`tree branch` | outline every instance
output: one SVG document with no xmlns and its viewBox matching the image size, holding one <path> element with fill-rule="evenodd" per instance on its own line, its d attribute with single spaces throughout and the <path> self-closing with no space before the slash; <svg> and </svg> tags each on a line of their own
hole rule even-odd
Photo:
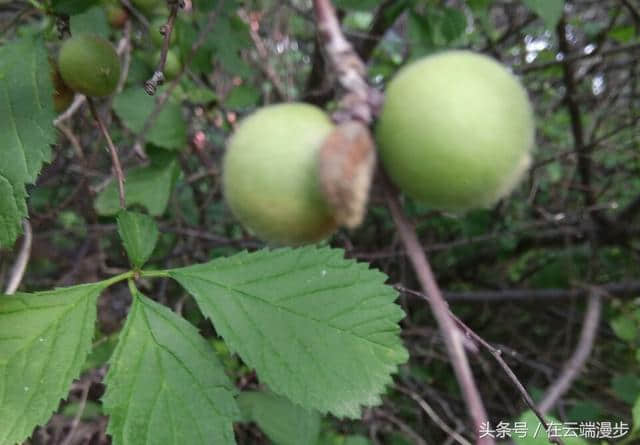
<svg viewBox="0 0 640 445">
<path fill-rule="evenodd" d="M 576 99 L 577 94 L 575 80 L 575 76 L 573 64 L 570 60 L 571 50 L 566 33 L 566 23 L 563 17 L 558 24 L 557 29 L 557 33 L 559 44 L 559 48 L 564 57 L 562 65 L 563 69 L 563 77 L 566 90 L 565 101 L 570 117 L 574 143 L 574 148 L 578 158 L 578 168 L 583 195 L 587 206 L 592 207 L 596 205 L 597 201 L 592 187 L 592 171 L 591 152 L 590 147 L 585 144 L 582 117 L 579 105 Z M 602 226 L 610 225 L 612 223 L 600 212 L 596 211 L 591 213 L 592 219 L 597 223 Z"/>
<path fill-rule="evenodd" d="M 23 220 L 23 227 L 24 233 L 22 246 L 13 267 L 12 267 L 9 279 L 5 292 L 6 295 L 10 295 L 14 294 L 20 285 L 24 276 L 28 262 L 30 258 L 33 235 L 31 226 L 28 220 Z"/>
<path fill-rule="evenodd" d="M 489 420 L 477 388 L 474 379 L 462 342 L 462 335 L 453 318 L 438 286 L 431 268 L 413 228 L 405 216 L 395 195 L 389 184 L 385 191 L 387 204 L 420 284 L 424 291 L 429 296 L 427 300 L 437 321 L 445 343 L 453 367 L 474 426 L 474 430 L 477 436 L 484 425 Z M 478 445 L 495 443 L 491 437 L 477 438 Z"/>
<path fill-rule="evenodd" d="M 107 129 L 99 115 L 92 98 L 87 97 L 87 102 L 92 115 L 107 143 L 110 154 L 112 159 L 112 163 L 117 181 L 119 194 L 120 206 L 122 209 L 126 209 L 126 198 L 124 185 L 125 181 L 124 174 L 121 165 L 117 149 L 116 148 Z"/>
<path fill-rule="evenodd" d="M 578 344 L 572 356 L 566 363 L 560 375 L 557 379 L 546 391 L 539 405 L 541 413 L 547 413 L 570 388 L 573 382 L 579 375 L 591 353 L 600 320 L 602 307 L 602 299 L 600 290 L 591 289 Z"/>
</svg>

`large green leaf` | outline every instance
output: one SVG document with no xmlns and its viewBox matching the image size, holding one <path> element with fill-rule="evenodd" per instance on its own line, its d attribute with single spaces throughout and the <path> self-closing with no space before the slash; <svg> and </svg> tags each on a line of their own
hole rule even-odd
<svg viewBox="0 0 640 445">
<path fill-rule="evenodd" d="M 298 249 L 265 250 L 251 254 L 243 253 L 202 264 L 170 271 L 170 275 L 180 282 L 196 299 L 203 313 L 212 320 L 217 330 L 246 363 L 257 370 L 261 379 L 274 391 L 305 407 L 342 416 L 359 417 L 361 405 L 373 405 L 380 402 L 380 396 L 398 365 L 406 361 L 408 355 L 400 340 L 398 322 L 403 316 L 403 311 L 393 303 L 397 296 L 393 288 L 385 285 L 386 276 L 364 264 L 342 258 L 343 250 L 307 247 Z"/>
<path fill-rule="evenodd" d="M 160 444 L 167 445 L 235 445 L 232 422 L 240 417 L 233 395 L 233 388 L 211 347 L 192 325 L 165 307 L 136 292 L 128 319 L 120 335 L 119 343 L 110 361 L 110 368 L 106 379 L 107 391 L 103 400 L 105 412 L 110 415 L 108 430 L 116 445 Z"/>
<path fill-rule="evenodd" d="M 243 413 L 245 420 L 256 422 L 273 443 L 277 445 L 283 445 L 316 444 L 320 432 L 321 416 L 317 411 L 307 410 L 293 403 L 286 398 L 269 393 L 252 391 L 241 393 L 238 399 L 238 403 Z"/>
<path fill-rule="evenodd" d="M 524 3 L 534 12 L 543 19 L 547 28 L 553 30 L 562 16 L 565 0 L 523 0 Z"/>
<path fill-rule="evenodd" d="M 147 166 L 133 168 L 126 175 L 125 190 L 127 206 L 139 205 L 147 209 L 150 214 L 154 216 L 162 215 L 165 211 L 175 182 L 180 172 L 178 164 L 174 156 L 166 152 L 159 156 L 153 156 L 151 164 Z M 120 211 L 119 197 L 117 183 L 112 180 L 98 196 L 95 202 L 96 211 L 102 216 L 114 216 Z"/>
<path fill-rule="evenodd" d="M 154 220 L 150 216 L 136 212 L 126 211 L 121 211 L 117 217 L 117 221 L 118 231 L 131 263 L 134 267 L 138 268 L 142 267 L 152 254 L 158 239 L 159 233 L 158 228 Z"/>
<path fill-rule="evenodd" d="M 53 89 L 46 52 L 41 39 L 28 36 L 0 47 L 0 247 L 12 244 L 21 231 L 21 220 L 27 216 L 26 195 L 25 185 L 34 182 L 44 162 L 48 162 L 50 158 L 50 144 L 55 143 L 55 134 L 52 122 L 55 115 L 53 109 Z"/>
<path fill-rule="evenodd" d="M 159 147 L 174 150 L 179 150 L 186 146 L 187 140 L 187 133 L 186 122 L 182 115 L 182 110 L 179 103 L 169 99 L 154 119 L 152 126 L 145 136 L 147 141 Z M 147 120 L 155 108 L 155 99 L 147 94 L 141 86 L 133 86 L 115 97 L 113 104 L 114 110 L 118 116 L 129 129 L 137 133 L 142 131 Z"/>
<path fill-rule="evenodd" d="M 52 291 L 33 294 L 0 295 L 0 384 L 0 443 L 10 445 L 22 441 L 31 434 L 35 426 L 46 422 L 58 405 L 61 398 L 67 395 L 72 380 L 79 375 L 82 366 L 90 350 L 96 316 L 96 300 L 104 286 L 99 283 L 59 289 Z"/>
</svg>

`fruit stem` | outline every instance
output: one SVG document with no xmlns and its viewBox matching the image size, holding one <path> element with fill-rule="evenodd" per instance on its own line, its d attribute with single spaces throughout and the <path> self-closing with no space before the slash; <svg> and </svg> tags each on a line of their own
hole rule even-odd
<svg viewBox="0 0 640 445">
<path fill-rule="evenodd" d="M 106 141 L 112 158 L 112 162 L 118 184 L 119 197 L 120 201 L 120 206 L 122 209 L 126 209 L 126 201 L 124 184 L 125 180 L 123 172 L 117 150 L 113 142 L 107 129 L 97 111 L 92 98 L 87 97 L 87 101 L 92 115 Z"/>
</svg>

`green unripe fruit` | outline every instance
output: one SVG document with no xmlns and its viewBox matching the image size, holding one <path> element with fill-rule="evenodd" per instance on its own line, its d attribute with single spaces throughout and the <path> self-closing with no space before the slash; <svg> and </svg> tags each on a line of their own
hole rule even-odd
<svg viewBox="0 0 640 445">
<path fill-rule="evenodd" d="M 128 13 L 123 7 L 118 4 L 112 4 L 110 3 L 105 5 L 107 20 L 111 27 L 116 28 L 122 28 L 128 19 Z"/>
<path fill-rule="evenodd" d="M 160 30 L 162 26 L 166 25 L 167 20 L 166 17 L 158 17 L 151 22 L 149 30 L 152 43 L 157 47 L 162 47 L 164 39 L 164 37 L 161 33 Z M 175 27 L 171 34 L 169 41 L 170 45 L 175 45 L 177 33 Z"/>
<path fill-rule="evenodd" d="M 244 225 L 266 241 L 278 244 L 293 245 L 316 242 L 327 237 L 336 230 L 336 223 L 321 191 L 318 176 L 318 157 L 320 146 L 335 126 L 322 110 L 310 105 L 296 103 L 275 105 L 263 108 L 242 121 L 229 142 L 223 165 L 223 182 L 225 197 L 233 213 Z"/>
<path fill-rule="evenodd" d="M 61 75 L 64 81 L 69 87 L 77 92 L 90 96 L 107 96 L 113 93 L 117 86 L 120 75 L 120 62 L 114 47 L 110 42 L 99 36 L 88 34 L 80 34 L 72 37 L 65 41 L 59 53 L 58 64 Z"/>
<path fill-rule="evenodd" d="M 165 79 L 170 81 L 176 78 L 182 69 L 182 64 L 178 55 L 177 52 L 173 50 L 169 50 L 167 53 L 166 64 L 165 62 L 164 73 Z M 159 51 L 154 54 L 153 61 L 153 68 L 156 68 L 160 60 L 161 52 Z"/>
<path fill-rule="evenodd" d="M 61 113 L 69 107 L 73 101 L 74 97 L 74 93 L 64 82 L 56 66 L 54 61 L 50 59 L 50 71 L 53 89 L 53 97 L 54 109 L 57 113 Z"/>
<path fill-rule="evenodd" d="M 385 101 L 376 132 L 381 160 L 392 181 L 406 194 L 431 207 L 445 210 L 458 211 L 489 206 L 510 193 L 530 164 L 530 154 L 534 141 L 534 123 L 531 106 L 526 92 L 517 79 L 501 65 L 488 57 L 467 51 L 447 51 L 415 62 L 402 69 L 388 86 Z"/>
</svg>

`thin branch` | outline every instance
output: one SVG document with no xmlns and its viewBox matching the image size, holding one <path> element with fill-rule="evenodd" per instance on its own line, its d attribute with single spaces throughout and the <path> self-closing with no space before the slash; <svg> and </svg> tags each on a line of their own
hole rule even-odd
<svg viewBox="0 0 640 445">
<path fill-rule="evenodd" d="M 451 291 L 444 291 L 443 294 L 446 300 L 450 302 L 455 302 L 480 303 L 505 301 L 520 302 L 528 302 L 554 301 L 581 298 L 587 298 L 591 293 L 586 289 L 578 287 L 579 288 L 565 289 L 554 288 L 542 289 L 517 289 L 495 290 L 486 290 L 459 292 Z M 599 284 L 599 288 L 603 290 L 608 295 L 620 297 L 629 296 L 634 296 L 640 292 L 640 281 L 629 281 L 627 282 Z M 407 289 L 399 285 L 394 286 L 402 292 L 414 295 L 422 295 L 413 290 Z"/>
<path fill-rule="evenodd" d="M 428 403 L 424 399 L 414 392 L 408 389 L 398 385 L 397 384 L 394 388 L 408 396 L 416 402 L 420 407 L 438 427 L 456 441 L 462 445 L 471 445 L 471 443 L 448 425 L 444 421 Z"/>
<path fill-rule="evenodd" d="M 146 159 L 147 157 L 143 147 L 146 140 L 146 135 L 153 125 L 155 121 L 167 102 L 172 92 L 177 86 L 180 80 L 186 71 L 186 68 L 194 57 L 198 49 L 204 44 L 206 37 L 210 34 L 217 19 L 218 15 L 226 0 L 220 0 L 215 10 L 209 14 L 208 21 L 206 25 L 200 32 L 197 39 L 193 44 L 189 53 L 184 59 L 184 68 L 175 78 L 163 94 L 157 98 L 155 107 L 145 121 L 141 131 L 138 134 L 134 144 L 133 149 L 141 158 Z"/>
<path fill-rule="evenodd" d="M 11 295 L 15 293 L 23 279 L 30 257 L 33 237 L 31 225 L 26 218 L 23 222 L 23 230 L 24 232 L 22 245 L 17 258 L 11 271 L 9 280 L 5 292 L 6 295 Z"/>
<path fill-rule="evenodd" d="M 587 206 L 595 206 L 597 202 L 592 186 L 592 172 L 593 168 L 591 160 L 591 151 L 584 140 L 584 131 L 581 111 L 578 103 L 576 99 L 577 90 L 573 63 L 566 58 L 562 63 L 563 71 L 563 77 L 566 90 L 565 101 L 570 117 L 572 133 L 573 133 L 574 149 L 578 158 L 578 169 L 580 176 L 581 186 Z M 566 33 L 566 23 L 563 17 L 556 28 L 559 44 L 559 48 L 565 58 L 570 56 L 571 50 Z M 591 217 L 600 225 L 605 226 L 610 223 L 605 216 L 599 212 L 592 212 Z"/>
<path fill-rule="evenodd" d="M 92 115 L 107 143 L 110 154 L 112 159 L 112 163 L 117 180 L 118 186 L 120 205 L 121 209 L 126 209 L 126 198 L 124 185 L 125 181 L 123 172 L 117 150 L 105 125 L 104 124 L 97 111 L 94 103 L 91 98 L 87 97 L 87 102 Z"/>
<path fill-rule="evenodd" d="M 389 29 L 393 26 L 400 15 L 404 12 L 408 5 L 408 2 L 400 2 L 396 0 L 383 0 L 377 9 L 368 32 L 366 35 L 356 40 L 355 47 L 356 51 L 363 61 L 369 60 L 374 50 Z"/>
<path fill-rule="evenodd" d="M 591 289 L 586 311 L 578 343 L 572 356 L 566 363 L 560 375 L 556 380 L 546 391 L 539 405 L 541 412 L 547 413 L 570 388 L 574 380 L 578 377 L 591 353 L 593 347 L 601 316 L 602 306 L 602 291 L 599 289 Z"/>
<path fill-rule="evenodd" d="M 486 349 L 494 358 L 502 368 L 519 392 L 527 405 L 537 417 L 548 433 L 550 427 L 543 416 L 544 410 L 537 407 L 531 396 L 510 367 L 502 357 L 502 351 L 487 342 L 460 319 L 451 311 L 447 309 L 450 317 L 454 320 L 457 325 L 464 333 L 466 338 L 470 339 L 476 344 Z M 558 445 L 563 445 L 563 441 L 558 438 L 549 438 L 550 443 L 554 443 Z M 428 301 L 432 300 L 424 294 L 413 291 L 408 292 L 420 297 L 424 298 Z M 407 292 L 406 288 L 404 291 Z"/>
<path fill-rule="evenodd" d="M 170 11 L 167 21 L 159 30 L 150 30 L 150 32 L 160 32 L 163 36 L 163 42 L 160 55 L 160 59 L 155 71 L 150 79 L 145 82 L 145 91 L 151 96 L 155 95 L 156 90 L 158 86 L 163 84 L 165 79 L 164 72 L 165 67 L 170 44 L 170 40 L 173 30 L 178 12 L 179 8 L 184 7 L 184 0 L 167 0 Z"/>
<path fill-rule="evenodd" d="M 418 279 L 425 293 L 429 296 L 427 300 L 437 321 L 453 367 L 474 426 L 474 430 L 477 436 L 482 428 L 488 421 L 488 417 L 477 388 L 474 379 L 464 348 L 460 329 L 457 327 L 439 288 L 430 265 L 417 237 L 415 230 L 408 221 L 390 184 L 385 187 L 387 204 Z M 485 436 L 476 440 L 478 445 L 495 443 L 491 437 Z"/>
</svg>

